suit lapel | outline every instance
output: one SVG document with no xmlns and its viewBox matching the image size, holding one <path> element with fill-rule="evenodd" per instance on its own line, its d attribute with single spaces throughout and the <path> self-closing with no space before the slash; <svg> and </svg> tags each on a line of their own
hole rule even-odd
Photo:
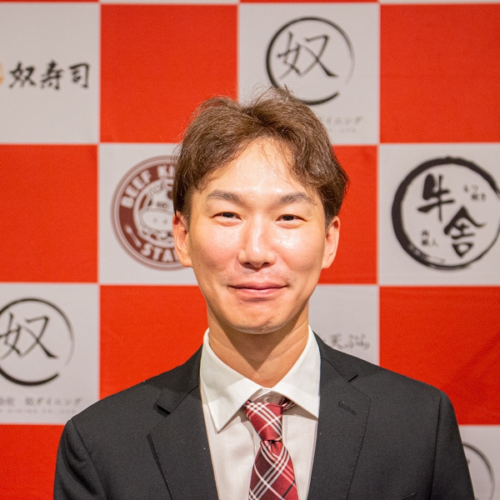
<svg viewBox="0 0 500 500">
<path fill-rule="evenodd" d="M 349 367 L 341 365 L 336 358 L 336 352 L 326 347 L 322 340 L 318 339 L 321 355 L 320 408 L 316 446 L 311 481 L 308 499 L 328 498 L 330 500 L 343 500 L 347 497 L 361 447 L 369 411 L 370 402 L 369 398 L 349 383 L 358 375 Z"/>
<path fill-rule="evenodd" d="M 160 412 L 165 414 L 163 421 L 150 432 L 150 439 L 170 494 L 173 500 L 196 499 L 217 500 L 217 493 L 203 413 L 199 385 L 199 366 L 201 354 L 201 349 L 185 364 L 170 372 L 164 388 L 156 404 Z M 343 363 L 343 358 L 317 338 L 321 354 L 320 410 L 315 454 L 308 499 L 326 498 L 333 500 L 346 500 L 362 444 L 370 404 L 369 398 L 350 383 L 357 375 L 348 363 Z"/>
<path fill-rule="evenodd" d="M 217 499 L 217 493 L 203 413 L 199 385 L 199 374 L 200 350 L 188 362 L 174 371 L 157 401 L 157 405 L 166 415 L 162 422 L 150 431 L 150 437 L 155 453 L 159 462 L 170 494 L 173 500 L 183 500 L 187 498 L 208 500 Z"/>
</svg>

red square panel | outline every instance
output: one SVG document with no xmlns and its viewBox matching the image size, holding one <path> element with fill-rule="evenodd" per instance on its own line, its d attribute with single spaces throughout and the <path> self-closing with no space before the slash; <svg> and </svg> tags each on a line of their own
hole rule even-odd
<svg viewBox="0 0 500 500">
<path fill-rule="evenodd" d="M 334 148 L 339 160 L 350 177 L 351 183 L 339 216 L 341 221 L 340 241 L 336 259 L 330 268 L 321 272 L 320 283 L 373 284 L 377 282 L 377 231 L 377 148 L 373 146 L 339 146 Z"/>
<path fill-rule="evenodd" d="M 117 392 L 179 365 L 185 361 L 201 346 L 204 333 L 207 327 L 205 301 L 197 286 L 102 286 L 101 294 L 101 397 Z"/>
<path fill-rule="evenodd" d="M 236 97 L 237 6 L 167 5 L 102 5 L 101 61 L 101 141 L 106 142 L 178 142 L 191 114 L 198 105 L 209 96 L 222 94 Z"/>
<path fill-rule="evenodd" d="M 2 161 L 2 190 L 0 219 L 4 241 L 9 241 L 0 246 L 0 281 L 21 282 L 95 282 L 97 278 L 97 146 L 68 146 L 0 145 L 0 157 Z"/>
<path fill-rule="evenodd" d="M 63 427 L 40 425 L 36 426 L 20 425 L 1 425 L 0 430 L 0 447 L 2 459 L 0 494 L 1 500 L 45 500 L 53 497 L 53 488 L 57 450 Z"/>
<path fill-rule="evenodd" d="M 495 142 L 500 140 L 500 101 L 497 97 L 500 93 L 500 5 L 386 5 L 381 7 L 381 142 Z"/>
<path fill-rule="evenodd" d="M 380 291 L 380 361 L 382 366 L 433 385 L 445 391 L 453 402 L 460 424 L 475 425 L 500 425 L 500 327 L 499 323 L 500 287 L 480 287 L 402 288 L 382 287 Z"/>
</svg>

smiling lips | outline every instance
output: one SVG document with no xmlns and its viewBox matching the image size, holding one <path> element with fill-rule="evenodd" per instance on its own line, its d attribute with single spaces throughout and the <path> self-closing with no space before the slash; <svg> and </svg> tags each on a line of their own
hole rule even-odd
<svg viewBox="0 0 500 500">
<path fill-rule="evenodd" d="M 270 282 L 262 282 L 258 283 L 251 282 L 247 283 L 239 283 L 235 285 L 229 285 L 229 287 L 244 295 L 248 295 L 252 297 L 263 297 L 271 295 L 283 289 L 286 285 L 278 283 Z"/>
</svg>

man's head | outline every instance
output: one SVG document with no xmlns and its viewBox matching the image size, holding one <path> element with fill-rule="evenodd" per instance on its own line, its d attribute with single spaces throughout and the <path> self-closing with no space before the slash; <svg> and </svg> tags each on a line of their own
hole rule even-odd
<svg viewBox="0 0 500 500">
<path fill-rule="evenodd" d="M 177 163 L 173 192 L 174 211 L 180 212 L 189 224 L 191 208 L 191 197 L 194 191 L 202 188 L 207 179 L 232 161 L 253 141 L 264 138 L 272 139 L 275 144 L 282 149 L 284 155 L 288 160 L 292 176 L 307 188 L 316 192 L 322 203 L 327 224 L 338 215 L 349 179 L 334 154 L 327 131 L 309 107 L 294 97 L 286 90 L 272 88 L 247 105 L 243 105 L 225 97 L 219 97 L 207 100 L 195 111 L 195 117 L 186 131 Z"/>
<path fill-rule="evenodd" d="M 335 158 L 325 129 L 308 108 L 284 91 L 274 91 L 265 94 L 250 106 L 243 107 L 227 99 L 211 100 L 204 104 L 186 134 L 181 153 L 174 186 L 174 203 L 177 211 L 173 223 L 177 255 L 183 264 L 193 268 L 201 290 L 207 302 L 210 329 L 249 333 L 287 332 L 301 325 L 307 327 L 309 298 L 317 284 L 321 270 L 330 266 L 336 253 L 339 230 L 338 212 L 345 189 L 346 176 Z"/>
</svg>

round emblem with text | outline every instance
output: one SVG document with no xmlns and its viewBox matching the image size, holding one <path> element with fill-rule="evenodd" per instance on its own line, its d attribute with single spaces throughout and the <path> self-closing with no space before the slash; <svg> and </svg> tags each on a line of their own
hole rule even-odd
<svg viewBox="0 0 500 500">
<path fill-rule="evenodd" d="M 0 375 L 11 382 L 25 386 L 36 386 L 48 383 L 57 378 L 71 359 L 74 347 L 74 336 L 69 320 L 60 308 L 50 302 L 35 298 L 26 298 L 11 302 L 3 307 L 0 311 Z"/>
<path fill-rule="evenodd" d="M 470 161 L 459 158 L 446 157 L 426 161 L 410 172 L 397 188 L 392 207 L 392 221 L 396 237 L 404 250 L 416 261 L 431 268 L 445 270 L 463 269 L 484 256 L 494 245 L 500 233 L 500 192 L 493 177 L 486 171 Z"/>
<path fill-rule="evenodd" d="M 495 479 L 492 465 L 484 453 L 477 448 L 469 444 L 464 444 L 464 449 L 473 485 L 475 500 L 492 500 L 495 489 Z"/>
<path fill-rule="evenodd" d="M 303 102 L 309 105 L 318 105 L 329 101 L 338 96 L 342 88 L 351 78 L 354 67 L 354 54 L 351 42 L 343 29 L 329 20 L 317 17 L 304 17 L 290 21 L 280 28 L 273 37 L 268 47 L 266 59 L 266 68 L 271 83 L 276 87 L 287 87 Z"/>
<path fill-rule="evenodd" d="M 162 156 L 149 159 L 137 165 L 128 172 L 117 187 L 113 200 L 112 213 L 113 224 L 117 237 L 124 248 L 133 258 L 146 265 L 156 269 L 169 270 L 183 268 L 182 264 L 178 261 L 174 248 L 174 243 L 172 227 L 172 219 L 174 212 L 172 197 L 172 189 L 175 165 L 173 156 Z"/>
</svg>

